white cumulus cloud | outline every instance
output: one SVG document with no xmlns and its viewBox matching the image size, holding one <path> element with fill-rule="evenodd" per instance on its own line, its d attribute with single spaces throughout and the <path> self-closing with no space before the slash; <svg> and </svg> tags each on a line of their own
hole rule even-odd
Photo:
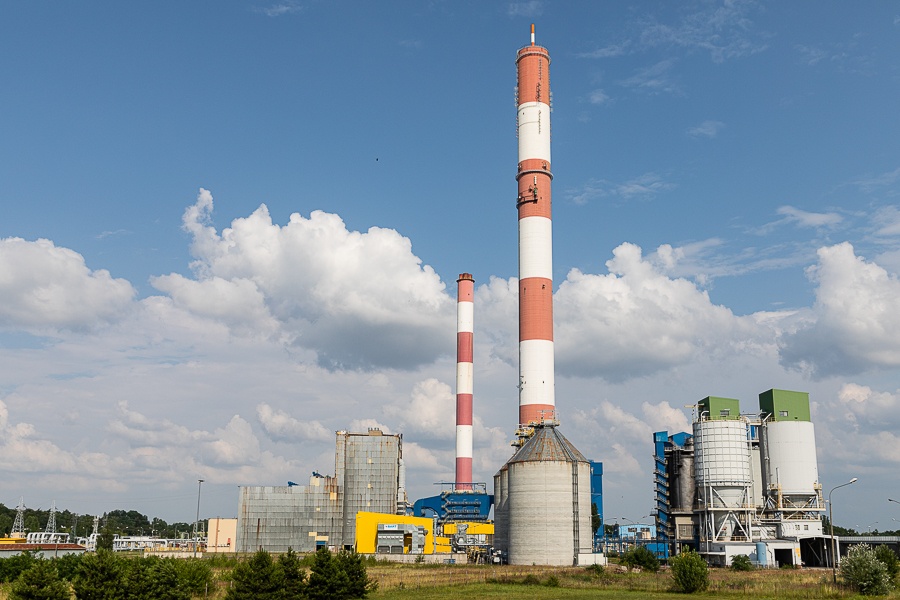
<svg viewBox="0 0 900 600">
<path fill-rule="evenodd" d="M 334 439 L 334 432 L 327 430 L 318 420 L 302 421 L 291 416 L 283 411 L 274 409 L 266 403 L 262 403 L 257 406 L 257 417 L 263 428 L 269 436 L 276 440 L 293 442 L 312 441 L 319 441 L 326 442 Z"/>
<path fill-rule="evenodd" d="M 82 330 L 121 318 L 132 304 L 136 292 L 127 280 L 113 278 L 107 270 L 90 270 L 81 255 L 69 249 L 56 246 L 52 241 L 42 239 L 32 242 L 19 238 L 0 239 L 0 311 L 0 327 L 27 329 L 57 328 Z"/>
<path fill-rule="evenodd" d="M 781 339 L 782 364 L 807 370 L 815 377 L 856 374 L 871 368 L 895 368 L 900 365 L 900 280 L 880 266 L 857 256 L 852 245 L 847 242 L 818 249 L 818 264 L 808 270 L 809 277 L 816 285 L 816 300 L 806 320 L 800 323 L 795 331 L 787 333 Z"/>
<path fill-rule="evenodd" d="M 237 219 L 220 233 L 209 223 L 214 203 L 208 190 L 201 190 L 196 203 L 185 211 L 184 227 L 192 236 L 194 281 L 175 275 L 153 279 L 156 287 L 171 294 L 175 302 L 197 314 L 215 316 L 241 328 L 280 334 L 297 345 L 317 351 L 320 363 L 331 368 L 413 367 L 433 361 L 439 354 L 452 352 L 453 303 L 436 273 L 412 253 L 410 240 L 391 229 L 374 227 L 365 232 L 349 231 L 339 216 L 315 210 L 308 219 L 295 212 L 284 227 L 273 223 L 264 204 L 248 217 Z"/>
<path fill-rule="evenodd" d="M 643 257 L 639 247 L 625 242 L 614 250 L 614 258 L 607 262 L 608 275 L 589 274 L 573 269 L 561 285 L 555 299 L 557 369 L 562 374 L 589 377 L 599 376 L 609 381 L 619 381 L 647 375 L 689 362 L 699 354 L 729 352 L 736 344 L 754 343 L 759 333 L 758 326 L 747 318 L 737 317 L 727 308 L 713 304 L 706 293 L 686 279 L 671 279 Z"/>
</svg>

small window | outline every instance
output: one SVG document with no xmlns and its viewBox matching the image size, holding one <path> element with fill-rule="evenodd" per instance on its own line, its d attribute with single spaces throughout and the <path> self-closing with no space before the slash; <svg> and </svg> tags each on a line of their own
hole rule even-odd
<svg viewBox="0 0 900 600">
<path fill-rule="evenodd" d="M 730 409 L 721 409 L 720 412 L 720 416 L 725 417 L 729 416 L 730 414 Z"/>
<path fill-rule="evenodd" d="M 779 411 L 779 416 L 783 417 L 787 417 L 788 415 L 788 411 L 784 410 L 783 411 Z"/>
</svg>

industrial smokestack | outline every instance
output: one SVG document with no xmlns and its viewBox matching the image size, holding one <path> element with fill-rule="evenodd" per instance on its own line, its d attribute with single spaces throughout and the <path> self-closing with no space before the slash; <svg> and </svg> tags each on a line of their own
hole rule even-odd
<svg viewBox="0 0 900 600">
<path fill-rule="evenodd" d="M 532 45 L 520 49 L 517 54 L 518 185 L 520 342 L 519 421 L 515 453 L 494 477 L 495 503 L 495 546 L 507 552 L 509 564 L 578 565 L 581 555 L 591 554 L 591 463 L 562 434 L 557 425 L 555 413 L 552 307 L 552 273 L 550 137 L 550 117 L 549 54 L 547 49 L 536 45 L 532 36 Z"/>
<path fill-rule="evenodd" d="M 519 50 L 516 58 L 517 70 L 518 195 L 519 299 L 519 424 L 523 426 L 555 422 L 554 359 L 552 297 L 552 262 L 550 124 L 551 99 L 549 75 L 550 56 L 546 48 L 534 45 L 534 32 L 532 24 L 532 44 Z"/>
<path fill-rule="evenodd" d="M 474 280 L 470 273 L 461 273 L 457 281 L 458 285 L 457 336 L 457 369 L 456 438 L 456 469 L 455 490 L 460 491 L 472 491 L 473 421 L 473 380 Z"/>
</svg>

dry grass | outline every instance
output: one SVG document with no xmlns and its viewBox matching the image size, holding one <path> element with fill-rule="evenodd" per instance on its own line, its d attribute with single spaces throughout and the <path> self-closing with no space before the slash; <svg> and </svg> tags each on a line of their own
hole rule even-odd
<svg viewBox="0 0 900 600">
<path fill-rule="evenodd" d="M 630 598 L 648 596 L 658 598 L 687 597 L 675 591 L 671 574 L 665 570 L 655 573 L 619 573 L 610 568 L 601 575 L 594 575 L 582 568 L 450 565 L 430 566 L 411 565 L 395 566 L 369 566 L 369 574 L 380 583 L 376 598 L 414 597 L 418 600 L 444 598 L 450 593 L 476 597 L 517 597 L 587 597 Z M 701 597 L 805 599 L 839 599 L 859 597 L 849 589 L 832 584 L 831 571 L 826 569 L 780 570 L 762 570 L 738 573 L 727 569 L 711 569 L 709 589 Z M 543 583 L 551 576 L 558 578 L 561 587 L 525 586 L 521 583 L 529 574 Z M 894 592 L 888 598 L 900 598 L 900 593 Z"/>
<path fill-rule="evenodd" d="M 689 596 L 675 592 L 670 573 L 664 570 L 657 573 L 621 573 L 610 567 L 601 575 L 592 574 L 586 569 L 577 567 L 441 565 L 405 565 L 380 563 L 368 566 L 368 574 L 380 584 L 372 600 L 392 600 L 398 598 L 412 598 L 416 600 L 445 599 L 450 596 L 464 595 L 470 598 L 545 598 L 576 599 L 580 598 L 633 599 L 648 597 L 664 600 L 692 597 L 773 599 L 840 599 L 859 598 L 852 591 L 832 584 L 831 570 L 825 569 L 781 570 L 762 570 L 746 572 L 733 572 L 727 569 L 710 570 L 710 587 L 705 593 Z M 219 581 L 207 598 L 215 600 L 224 598 L 228 583 Z M 10 584 L 0 585 L 0 600 L 7 600 Z M 558 579 L 559 587 L 547 587 L 546 582 L 552 576 Z M 524 585 L 523 580 L 529 576 L 542 585 Z M 900 593 L 894 592 L 887 598 L 900 598 Z"/>
</svg>

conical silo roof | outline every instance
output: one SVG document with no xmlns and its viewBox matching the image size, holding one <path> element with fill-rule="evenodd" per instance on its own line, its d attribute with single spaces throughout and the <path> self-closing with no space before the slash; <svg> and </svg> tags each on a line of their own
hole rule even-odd
<svg viewBox="0 0 900 600">
<path fill-rule="evenodd" d="M 534 435 L 526 441 L 523 445 L 509 460 L 507 464 L 522 462 L 549 461 L 580 462 L 589 463 L 588 459 L 569 442 L 565 436 L 554 426 L 545 426 L 536 428 Z"/>
</svg>

